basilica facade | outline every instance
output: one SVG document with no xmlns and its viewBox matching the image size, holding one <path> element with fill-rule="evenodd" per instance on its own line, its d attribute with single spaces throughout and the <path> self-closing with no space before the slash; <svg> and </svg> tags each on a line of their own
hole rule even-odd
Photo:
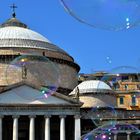
<svg viewBox="0 0 140 140">
<path fill-rule="evenodd" d="M 12 18 L 8 19 L 5 23 L 1 24 L 0 29 L 0 93 L 0 140 L 45 140 L 66 140 L 64 139 L 72 140 L 76 140 L 80 139 L 80 107 L 82 103 L 75 99 L 69 98 L 68 95 L 77 84 L 77 80 L 76 76 L 80 69 L 79 65 L 75 63 L 73 58 L 63 50 L 50 42 L 48 39 L 36 32 L 29 29 L 26 24 L 19 21 L 16 17 L 14 13 Z M 43 96 L 45 91 L 47 97 Z"/>
</svg>

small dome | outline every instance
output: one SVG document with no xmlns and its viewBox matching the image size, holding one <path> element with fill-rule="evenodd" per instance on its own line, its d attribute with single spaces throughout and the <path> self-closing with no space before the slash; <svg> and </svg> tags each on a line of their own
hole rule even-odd
<svg viewBox="0 0 140 140">
<path fill-rule="evenodd" d="M 90 108 L 98 106 L 103 107 L 110 106 L 108 105 L 112 106 L 116 106 L 116 97 L 113 95 L 115 95 L 113 91 L 105 82 L 97 80 L 87 80 L 89 81 L 85 81 L 81 83 L 77 86 L 74 89 L 69 95 L 71 96 L 75 96 L 76 98 L 78 91 L 79 93 L 79 97 L 80 101 L 84 103 L 82 107 L 83 108 Z M 92 94 L 94 93 L 99 93 L 97 94 Z"/>
<path fill-rule="evenodd" d="M 112 92 L 112 91 L 111 87 L 104 82 L 103 81 L 95 80 L 87 80 L 89 81 L 85 81 L 81 83 L 76 87 L 74 89 L 70 94 L 71 95 L 75 94 L 75 93 L 77 89 L 78 86 L 79 89 L 79 93 L 88 93 L 101 92 L 99 93 L 104 92 Z"/>
</svg>

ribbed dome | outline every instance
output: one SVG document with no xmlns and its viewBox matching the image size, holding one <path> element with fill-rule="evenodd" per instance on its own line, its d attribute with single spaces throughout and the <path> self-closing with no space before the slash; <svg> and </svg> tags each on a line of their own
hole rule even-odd
<svg viewBox="0 0 140 140">
<path fill-rule="evenodd" d="M 51 44 L 49 40 L 40 34 L 36 32 L 29 29 L 28 29 L 27 25 L 21 22 L 17 19 L 13 17 L 13 18 L 7 20 L 5 23 L 1 24 L 0 29 L 0 48 L 8 48 L 12 47 L 21 48 L 33 48 L 46 49 L 52 51 L 63 53 L 67 55 L 68 55 L 65 51 L 58 47 L 58 46 Z"/>
<path fill-rule="evenodd" d="M 71 95 L 75 94 L 75 93 L 77 89 L 78 86 L 79 89 L 79 93 L 85 93 L 100 92 L 107 92 L 105 91 L 110 92 L 112 92 L 112 90 L 109 85 L 108 86 L 105 82 L 97 80 L 87 80 L 89 81 L 85 81 L 81 83 L 76 87 L 75 88 L 70 94 Z"/>
<path fill-rule="evenodd" d="M 77 86 L 74 89 L 69 95 L 72 96 L 76 97 L 76 96 L 78 92 L 79 89 L 79 97 L 80 101 L 84 103 L 82 107 L 83 108 L 90 108 L 98 106 L 103 107 L 107 107 L 108 105 L 113 106 L 115 107 L 116 105 L 116 100 L 115 93 L 113 91 L 105 82 L 97 80 L 87 80 L 89 81 L 85 81 L 81 83 Z"/>
<path fill-rule="evenodd" d="M 34 40 L 39 41 L 50 42 L 49 40 L 44 37 L 40 34 L 36 32 L 29 29 L 19 27 L 13 26 L 7 26 L 9 27 L 0 28 L 0 39 L 23 39 Z"/>
<path fill-rule="evenodd" d="M 21 56 L 28 56 L 30 55 L 35 56 L 39 56 L 39 60 L 35 60 L 35 69 L 31 68 L 28 72 L 30 74 L 26 74 L 26 80 L 29 79 L 33 81 L 32 83 L 36 84 L 35 81 L 36 81 L 47 87 L 51 85 L 47 83 L 47 82 L 44 84 L 40 83 L 49 79 L 49 83 L 50 81 L 52 85 L 56 85 L 55 84 L 54 78 L 50 74 L 55 75 L 57 70 L 58 72 L 59 77 L 58 88 L 58 92 L 60 92 L 64 94 L 69 94 L 70 91 L 76 86 L 78 82 L 76 78 L 75 78 L 80 69 L 79 65 L 76 64 L 71 56 L 62 49 L 55 45 L 51 43 L 50 42 L 50 41 L 40 34 L 36 32 L 29 29 L 26 25 L 15 18 L 15 15 L 12 16 L 14 17 L 8 20 L 0 26 L 0 64 L 1 70 L 0 72 L 1 76 L 0 85 L 3 86 L 7 86 L 21 82 L 23 80 L 22 76 L 23 74 L 23 70 L 19 71 L 10 69 L 8 69 L 10 71 L 8 77 L 6 73 L 6 80 L 5 77 L 5 72 L 7 72 L 7 66 L 8 67 L 13 65 L 13 62 L 17 61 L 18 57 Z M 36 78 L 36 74 L 34 73 L 38 73 L 41 72 L 44 76 L 40 79 Z M 41 56 L 51 61 L 51 65 L 49 65 L 49 62 L 44 61 L 40 61 Z M 52 68 L 47 71 L 45 69 L 48 65 Z M 47 75 L 47 79 L 43 79 L 43 78 Z M 55 67 L 55 69 L 52 65 L 52 64 L 56 66 Z M 8 78 L 9 82 L 6 82 Z M 17 76 L 15 79 L 15 75 Z"/>
</svg>

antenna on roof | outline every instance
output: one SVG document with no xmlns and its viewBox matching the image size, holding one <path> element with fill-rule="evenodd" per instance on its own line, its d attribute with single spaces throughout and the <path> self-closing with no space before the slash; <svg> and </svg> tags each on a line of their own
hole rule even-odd
<svg viewBox="0 0 140 140">
<path fill-rule="evenodd" d="M 13 5 L 10 6 L 11 10 L 12 8 L 13 14 L 12 15 L 14 19 L 16 16 L 16 14 L 15 9 L 18 8 L 13 2 Z"/>
</svg>

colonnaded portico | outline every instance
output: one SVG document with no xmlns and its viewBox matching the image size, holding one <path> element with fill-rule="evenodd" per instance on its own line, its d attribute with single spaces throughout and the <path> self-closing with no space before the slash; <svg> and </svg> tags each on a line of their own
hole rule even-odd
<svg viewBox="0 0 140 140">
<path fill-rule="evenodd" d="M 81 103 L 64 95 L 54 93 L 54 94 L 45 99 L 42 98 L 34 100 L 30 100 L 24 99 L 22 98 L 22 94 L 30 93 L 30 95 L 34 98 L 33 96 L 37 94 L 36 93 L 37 91 L 39 95 L 39 91 L 36 89 L 34 89 L 28 85 L 24 84 L 22 86 L 22 84 L 18 86 L 6 91 L 3 91 L 0 95 L 0 140 L 35 140 L 76 140 L 80 139 L 81 130 L 80 123 L 80 113 L 79 106 L 81 106 Z M 14 92 L 16 89 L 16 93 Z"/>
</svg>

